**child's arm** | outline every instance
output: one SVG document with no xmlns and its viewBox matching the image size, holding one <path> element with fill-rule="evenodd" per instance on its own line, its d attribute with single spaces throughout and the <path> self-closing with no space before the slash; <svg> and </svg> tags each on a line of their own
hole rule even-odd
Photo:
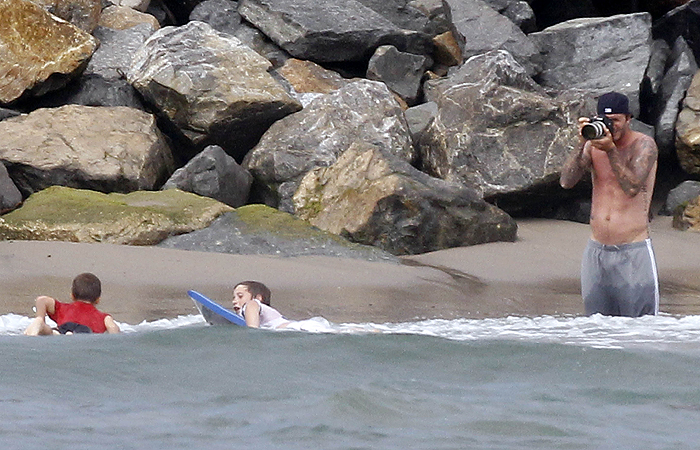
<svg viewBox="0 0 700 450">
<path fill-rule="evenodd" d="M 45 296 L 38 296 L 35 301 L 36 307 L 36 317 L 23 333 L 26 335 L 32 336 L 41 335 L 49 335 L 53 333 L 52 329 L 45 323 L 45 318 L 47 314 L 53 314 L 55 311 L 55 299 Z"/>
<path fill-rule="evenodd" d="M 110 315 L 109 317 L 109 315 L 105 317 L 104 322 L 106 328 L 108 333 L 112 334 L 121 332 L 119 327 Z"/>
<path fill-rule="evenodd" d="M 246 305 L 244 315 L 245 320 L 248 327 L 259 328 L 260 324 L 260 305 L 255 301 L 249 301 Z"/>
</svg>

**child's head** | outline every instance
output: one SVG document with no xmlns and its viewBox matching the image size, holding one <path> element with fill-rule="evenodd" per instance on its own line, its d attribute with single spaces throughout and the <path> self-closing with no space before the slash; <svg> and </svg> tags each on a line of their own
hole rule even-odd
<svg viewBox="0 0 700 450">
<path fill-rule="evenodd" d="M 240 286 L 245 287 L 251 295 L 253 299 L 257 298 L 264 304 L 270 306 L 271 291 L 267 286 L 260 282 L 254 281 L 245 281 L 237 284 L 234 288 L 234 290 Z"/>
<path fill-rule="evenodd" d="M 79 300 L 94 303 L 101 297 L 101 283 L 98 277 L 91 273 L 82 273 L 74 278 L 72 286 L 72 296 L 74 300 Z"/>
</svg>

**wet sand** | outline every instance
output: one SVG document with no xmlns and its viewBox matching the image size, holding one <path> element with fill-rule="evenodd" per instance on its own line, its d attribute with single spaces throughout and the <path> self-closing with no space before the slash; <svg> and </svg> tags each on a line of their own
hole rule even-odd
<svg viewBox="0 0 700 450">
<path fill-rule="evenodd" d="M 103 293 L 100 309 L 112 314 L 117 321 L 131 324 L 197 313 L 185 291 L 195 289 L 227 306 L 235 282 L 253 278 L 266 283 L 273 291 L 272 304 L 292 320 L 321 316 L 333 322 L 397 322 L 428 318 L 470 318 L 553 315 L 579 315 L 583 312 L 579 289 L 580 257 L 589 235 L 588 226 L 571 222 L 544 220 L 519 220 L 518 242 L 496 243 L 446 250 L 404 258 L 405 264 L 385 263 L 327 257 L 301 257 L 287 258 L 194 252 L 150 247 L 27 241 L 0 241 L 0 315 L 10 313 L 30 316 L 34 298 L 39 295 L 49 295 L 67 302 L 72 278 L 80 272 L 94 272 L 103 282 Z M 700 233 L 672 230 L 669 217 L 657 217 L 652 223 L 652 235 L 660 273 L 662 312 L 679 315 L 700 314 Z"/>
</svg>

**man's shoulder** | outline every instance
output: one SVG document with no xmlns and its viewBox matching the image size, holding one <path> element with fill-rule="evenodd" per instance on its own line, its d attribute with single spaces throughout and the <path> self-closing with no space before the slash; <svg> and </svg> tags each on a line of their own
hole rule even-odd
<svg viewBox="0 0 700 450">
<path fill-rule="evenodd" d="M 632 139 L 630 142 L 629 146 L 641 151 L 648 151 L 656 153 L 658 150 L 657 145 L 653 137 L 643 133 L 636 131 L 632 131 Z"/>
<path fill-rule="evenodd" d="M 655 141 L 653 137 L 645 133 L 638 131 L 631 130 L 631 132 L 634 141 L 644 140 L 649 141 L 655 143 Z"/>
</svg>

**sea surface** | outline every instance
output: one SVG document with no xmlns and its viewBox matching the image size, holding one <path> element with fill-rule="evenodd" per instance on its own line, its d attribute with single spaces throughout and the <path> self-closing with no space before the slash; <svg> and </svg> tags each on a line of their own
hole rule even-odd
<svg viewBox="0 0 700 450">
<path fill-rule="evenodd" d="M 700 449 L 700 316 L 661 316 L 636 319 L 601 317 L 513 317 L 478 320 L 435 320 L 388 324 L 327 324 L 323 332 L 251 330 L 232 326 L 207 326 L 199 315 L 120 326 L 125 332 L 119 335 L 84 335 L 53 337 L 25 337 L 20 334 L 30 319 L 12 314 L 0 317 L 0 441 L 8 449 L 340 449 Z"/>
</svg>

